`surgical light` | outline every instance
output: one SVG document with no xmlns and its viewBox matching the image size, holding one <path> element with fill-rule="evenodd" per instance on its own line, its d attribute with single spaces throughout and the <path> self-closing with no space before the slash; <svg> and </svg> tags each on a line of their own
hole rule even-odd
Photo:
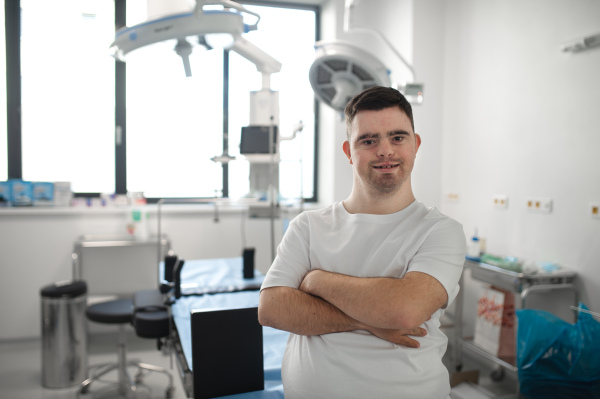
<svg viewBox="0 0 600 399">
<path fill-rule="evenodd" d="M 350 43 L 340 41 L 322 42 L 315 43 L 316 55 L 315 60 L 311 66 L 309 73 L 310 84 L 319 99 L 337 110 L 343 110 L 348 101 L 356 94 L 364 89 L 374 86 L 390 86 L 389 70 L 375 57 L 370 53 Z"/>
<path fill-rule="evenodd" d="M 349 42 L 340 40 L 324 41 L 315 43 L 315 59 L 309 71 L 309 80 L 314 92 L 320 100 L 336 110 L 343 111 L 347 103 L 354 95 L 367 88 L 375 86 L 394 86 L 390 78 L 391 72 L 375 55 Z M 404 94 L 408 101 L 414 104 L 419 104 L 423 102 L 423 84 L 415 82 L 416 75 L 413 67 L 396 49 L 388 39 L 376 29 L 351 27 L 351 13 L 355 5 L 355 0 L 346 0 L 345 4 L 344 25 L 344 32 L 356 31 L 361 30 L 375 35 L 391 49 L 395 55 L 406 67 L 411 73 L 412 81 L 395 85 L 398 90 Z"/>
<path fill-rule="evenodd" d="M 257 65 L 257 69 L 264 74 L 279 72 L 281 65 L 278 61 L 271 57 L 243 38 L 242 34 L 255 30 L 260 19 L 259 15 L 232 1 L 226 0 L 209 1 L 205 0 L 197 0 L 193 11 L 173 14 L 154 19 L 129 27 L 120 28 L 116 33 L 114 41 L 111 45 L 111 53 L 117 60 L 124 61 L 128 53 L 141 47 L 159 42 L 170 40 L 176 40 L 175 51 L 182 59 L 186 76 L 191 76 L 191 70 L 189 58 L 193 48 L 192 43 L 198 43 L 208 48 L 218 47 L 233 50 Z M 250 24 L 244 23 L 244 15 L 251 15 L 256 19 Z M 203 9 L 209 6 L 220 5 L 223 9 Z"/>
</svg>

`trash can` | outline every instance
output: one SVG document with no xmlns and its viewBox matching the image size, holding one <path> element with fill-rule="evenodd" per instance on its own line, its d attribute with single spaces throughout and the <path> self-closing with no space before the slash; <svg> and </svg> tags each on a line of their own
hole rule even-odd
<svg viewBox="0 0 600 399">
<path fill-rule="evenodd" d="M 87 376 L 87 335 L 85 317 L 87 294 L 87 284 L 83 281 L 66 281 L 47 285 L 40 290 L 41 298 L 42 335 L 41 343 L 42 363 L 42 386 L 49 388 L 64 388 L 76 385 L 84 381 Z"/>
</svg>

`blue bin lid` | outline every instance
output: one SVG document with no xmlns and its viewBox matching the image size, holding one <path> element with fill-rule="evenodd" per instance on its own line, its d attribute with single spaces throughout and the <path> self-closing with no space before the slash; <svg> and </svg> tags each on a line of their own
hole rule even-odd
<svg viewBox="0 0 600 399">
<path fill-rule="evenodd" d="M 87 285 L 85 281 L 79 280 L 66 281 L 58 282 L 42 287 L 40 293 L 42 297 L 55 298 L 72 298 L 77 297 L 83 295 L 87 292 Z"/>
</svg>

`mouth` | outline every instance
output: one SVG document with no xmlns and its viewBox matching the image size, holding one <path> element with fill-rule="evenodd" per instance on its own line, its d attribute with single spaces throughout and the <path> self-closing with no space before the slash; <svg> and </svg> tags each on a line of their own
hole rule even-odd
<svg viewBox="0 0 600 399">
<path fill-rule="evenodd" d="M 385 170 L 389 170 L 397 168 L 400 164 L 388 164 L 384 165 L 375 165 L 374 168 L 376 169 Z"/>
</svg>

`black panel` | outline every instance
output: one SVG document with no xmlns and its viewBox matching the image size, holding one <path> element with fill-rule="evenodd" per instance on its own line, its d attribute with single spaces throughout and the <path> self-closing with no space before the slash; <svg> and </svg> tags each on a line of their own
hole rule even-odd
<svg viewBox="0 0 600 399">
<path fill-rule="evenodd" d="M 264 372 L 262 327 L 258 322 L 258 307 L 249 308 L 220 310 L 194 311 L 191 316 L 192 356 L 194 383 L 194 399 L 204 399 L 255 391 L 264 390 Z"/>
</svg>

